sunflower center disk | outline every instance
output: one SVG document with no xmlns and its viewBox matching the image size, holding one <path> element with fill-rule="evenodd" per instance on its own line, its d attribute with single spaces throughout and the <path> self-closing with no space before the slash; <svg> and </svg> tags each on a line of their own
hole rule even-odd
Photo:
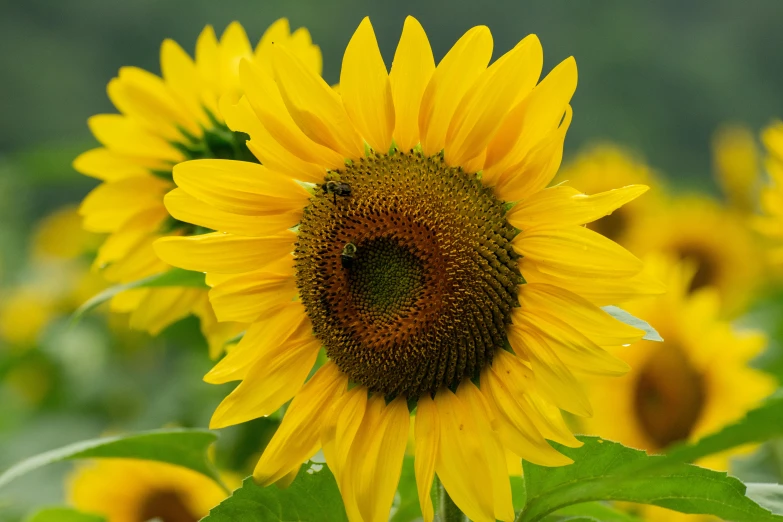
<svg viewBox="0 0 783 522">
<path fill-rule="evenodd" d="M 503 348 L 512 307 L 517 306 L 517 285 L 522 281 L 510 243 L 517 231 L 506 223 L 504 205 L 473 175 L 445 165 L 440 157 L 424 157 L 414 152 L 368 157 L 332 174 L 307 205 L 299 229 L 295 252 L 296 274 L 300 295 L 317 336 L 322 341 L 330 358 L 355 382 L 390 397 L 401 395 L 412 398 L 473 377 L 490 361 L 495 350 Z"/>
</svg>

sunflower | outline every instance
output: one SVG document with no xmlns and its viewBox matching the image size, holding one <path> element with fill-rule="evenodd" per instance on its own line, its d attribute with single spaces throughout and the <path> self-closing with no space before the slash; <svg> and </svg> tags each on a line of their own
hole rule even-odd
<svg viewBox="0 0 783 522">
<path fill-rule="evenodd" d="M 238 97 L 241 92 L 238 74 L 239 62 L 244 59 L 252 60 L 261 68 L 270 68 L 270 52 L 274 43 L 286 45 L 312 74 L 321 74 L 321 53 L 304 27 L 290 33 L 288 21 L 281 18 L 266 31 L 254 51 L 241 25 L 235 22 L 229 25 L 218 42 L 212 27 L 207 26 L 198 37 L 194 60 L 173 40 L 165 40 L 161 48 L 162 78 L 135 67 L 124 67 L 108 86 L 108 95 L 120 114 L 103 114 L 90 117 L 89 126 L 102 146 L 82 154 L 74 162 L 75 170 L 103 181 L 85 199 L 81 207 L 85 228 L 91 231 L 110 234 L 98 252 L 95 264 L 111 282 L 126 283 L 166 271 L 169 267 L 155 256 L 152 246 L 154 239 L 170 235 L 185 236 L 203 231 L 187 223 L 188 214 L 168 216 L 162 197 L 173 188 L 172 167 L 185 160 L 197 158 L 225 158 L 247 161 L 257 161 L 245 146 L 246 136 L 228 129 L 218 111 L 218 100 L 223 96 Z M 165 287 L 137 289 L 120 293 L 112 301 L 112 310 L 131 313 L 130 325 L 155 335 L 170 324 L 192 313 L 199 315 L 212 352 L 218 354 L 224 342 L 242 329 L 236 325 L 218 325 L 210 309 L 205 291 L 197 288 Z"/>
<path fill-rule="evenodd" d="M 761 168 L 757 144 L 753 133 L 745 127 L 733 125 L 728 125 L 720 128 L 715 134 L 712 145 L 713 165 L 716 180 L 720 186 L 730 208 L 742 215 L 750 215 L 754 213 L 757 207 L 759 185 Z"/>
<path fill-rule="evenodd" d="M 104 516 L 108 522 L 146 522 L 152 520 L 163 522 L 196 522 L 206 516 L 210 510 L 226 497 L 226 492 L 212 480 L 192 470 L 164 463 L 129 459 L 102 459 L 78 467 L 71 476 L 68 485 L 68 501 L 77 510 Z"/>
<path fill-rule="evenodd" d="M 770 249 L 769 256 L 770 262 L 778 266 L 783 265 L 783 248 L 780 244 L 783 239 L 783 122 L 778 121 L 768 127 L 762 134 L 762 139 L 767 150 L 768 154 L 765 165 L 770 178 L 770 184 L 763 189 L 761 193 L 760 204 L 763 216 L 757 218 L 755 224 L 757 229 L 776 245 Z"/>
<path fill-rule="evenodd" d="M 699 195 L 689 195 L 662 201 L 648 212 L 629 232 L 625 246 L 639 257 L 656 251 L 695 263 L 696 271 L 690 282 L 690 290 L 694 291 L 704 287 L 715 287 L 720 294 L 723 313 L 728 316 L 736 315 L 744 311 L 760 282 L 764 268 L 755 239 L 744 218 L 708 197 Z"/>
<path fill-rule="evenodd" d="M 643 341 L 632 349 L 616 348 L 610 351 L 624 360 L 633 370 L 610 383 L 594 380 L 589 387 L 589 393 L 595 414 L 582 422 L 588 432 L 657 454 L 679 442 L 693 442 L 739 419 L 775 389 L 775 382 L 768 375 L 749 367 L 749 363 L 766 346 L 766 336 L 758 332 L 737 330 L 719 316 L 719 292 L 713 288 L 705 287 L 693 293 L 689 290 L 696 269 L 694 265 L 670 257 L 656 256 L 646 263 L 649 270 L 667 284 L 666 295 L 637 301 L 625 307 L 631 312 L 654 323 L 664 339 L 663 343 Z M 731 452 L 703 458 L 697 464 L 716 470 L 726 470 Z M 673 520 L 676 514 L 660 509 L 644 508 L 652 520 Z"/>
<path fill-rule="evenodd" d="M 388 74 L 368 18 L 363 20 L 349 42 L 342 63 L 338 94 L 284 45 L 275 46 L 269 70 L 246 60 L 239 65 L 244 97 L 221 107 L 230 128 L 250 134 L 249 147 L 264 165 L 224 160 L 193 160 L 174 167 L 175 189 L 165 197 L 169 210 L 217 233 L 157 240 L 156 252 L 171 265 L 205 272 L 217 319 L 251 324 L 241 341 L 204 378 L 211 383 L 242 381 L 214 412 L 211 427 L 220 428 L 270 414 L 292 399 L 283 420 L 253 472 L 262 485 L 291 480 L 302 464 L 320 449 L 336 477 L 350 521 L 386 521 L 395 493 L 414 411 L 415 471 L 424 520 L 433 520 L 430 490 L 435 474 L 458 507 L 473 521 L 513 520 L 506 454 L 548 466 L 571 462 L 546 442 L 579 445 L 564 423 L 560 410 L 586 416 L 592 412 L 580 382 L 585 375 L 621 375 L 628 367 L 602 348 L 637 342 L 644 333 L 614 319 L 598 306 L 660 291 L 659 284 L 642 273 L 641 261 L 613 242 L 581 225 L 610 213 L 647 190 L 638 185 L 587 196 L 565 185 L 546 189 L 559 167 L 578 74 L 572 57 L 559 64 L 539 83 L 543 52 L 538 38 L 529 36 L 491 65 L 492 37 L 486 26 L 475 27 L 463 35 L 436 67 L 427 37 L 419 22 L 408 17 Z M 328 361 L 315 368 L 322 347 Z"/>
<path fill-rule="evenodd" d="M 591 229 L 624 246 L 629 231 L 649 210 L 664 188 L 664 184 L 657 173 L 630 152 L 611 143 L 603 143 L 591 147 L 583 151 L 560 170 L 558 179 L 586 193 L 597 193 L 628 185 L 639 184 L 654 187 L 653 193 L 631 202 L 612 213 L 587 225 Z"/>
</svg>

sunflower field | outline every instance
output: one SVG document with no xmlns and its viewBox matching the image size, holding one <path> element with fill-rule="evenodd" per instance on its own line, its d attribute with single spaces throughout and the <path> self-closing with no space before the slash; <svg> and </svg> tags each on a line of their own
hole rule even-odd
<svg viewBox="0 0 783 522">
<path fill-rule="evenodd" d="M 681 522 L 783 522 L 783 57 L 780 34 L 783 6 L 780 0 L 606 1 L 267 2 L 33 0 L 4 5 L 0 18 L 0 356 L 0 522 Z"/>
</svg>

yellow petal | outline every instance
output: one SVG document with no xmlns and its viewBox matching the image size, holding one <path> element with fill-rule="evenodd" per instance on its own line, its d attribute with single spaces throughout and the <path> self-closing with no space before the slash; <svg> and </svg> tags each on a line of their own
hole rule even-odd
<svg viewBox="0 0 783 522">
<path fill-rule="evenodd" d="M 535 380 L 537 389 L 542 396 L 560 408 L 576 415 L 588 417 L 592 415 L 592 409 L 583 388 L 576 380 L 571 372 L 545 340 L 533 330 L 515 326 L 507 327 L 508 341 L 516 354 L 530 362 Z"/>
<path fill-rule="evenodd" d="M 238 92 L 240 88 L 239 75 L 239 63 L 244 58 L 251 59 L 253 51 L 245 31 L 241 24 L 235 21 L 229 24 L 222 35 L 220 40 L 219 51 L 219 60 L 221 87 L 220 92 L 224 93 L 229 92 Z"/>
<path fill-rule="evenodd" d="M 587 277 L 621 277 L 632 276 L 640 272 L 643 267 L 642 262 L 624 248 L 594 231 L 578 226 L 565 227 L 545 225 L 525 229 L 513 239 L 512 246 L 521 255 L 530 258 L 537 263 L 538 269 L 553 274 L 578 274 Z"/>
<path fill-rule="evenodd" d="M 344 479 L 343 470 L 350 453 L 350 449 L 364 417 L 367 406 L 368 390 L 362 386 L 356 386 L 336 401 L 330 409 L 321 431 L 321 442 L 326 462 L 336 478 L 337 484 L 341 488 Z"/>
<path fill-rule="evenodd" d="M 435 398 L 440 426 L 440 442 L 436 459 L 436 472 L 441 482 L 451 498 L 464 514 L 476 522 L 491 522 L 495 521 L 494 510 L 494 503 L 492 491 L 487 485 L 491 484 L 491 476 L 486 461 L 486 457 L 478 430 L 468 408 L 456 395 L 446 388 L 442 388 L 437 394 Z"/>
<path fill-rule="evenodd" d="M 406 400 L 400 396 L 386 406 L 384 397 L 376 394 L 368 402 L 366 414 L 356 434 L 346 465 L 342 489 L 342 494 L 350 499 L 346 501 L 346 506 L 355 501 L 360 517 L 349 516 L 350 521 L 384 522 L 388 520 L 391 507 L 399 481 L 409 430 L 409 414 Z"/>
<path fill-rule="evenodd" d="M 666 286 L 650 274 L 645 271 L 630 277 L 624 277 L 586 278 L 580 275 L 572 276 L 565 274 L 552 274 L 539 270 L 537 262 L 527 258 L 522 258 L 519 264 L 521 272 L 528 283 L 543 283 L 565 288 L 588 300 L 597 306 L 602 306 L 621 303 L 647 295 L 659 295 L 666 292 Z"/>
<path fill-rule="evenodd" d="M 600 346 L 618 346 L 639 341 L 644 335 L 644 331 L 621 322 L 586 300 L 567 290 L 550 285 L 529 283 L 518 287 L 518 295 L 520 306 L 512 311 L 512 323 L 516 317 L 528 316 L 533 323 L 540 317 L 554 327 L 564 324 L 571 327 Z"/>
<path fill-rule="evenodd" d="M 183 106 L 185 106 L 190 114 L 198 119 L 202 125 L 207 125 L 209 121 L 202 108 L 201 95 L 206 88 L 204 84 L 194 61 L 182 48 L 179 44 L 170 39 L 165 39 L 161 47 L 161 54 L 160 59 L 162 76 L 167 86 Z"/>
<path fill-rule="evenodd" d="M 220 53 L 217 39 L 213 27 L 208 25 L 201 32 L 196 42 L 195 63 L 200 76 L 208 88 L 202 94 L 202 101 L 213 114 L 217 114 L 217 93 L 222 92 L 220 82 Z"/>
<path fill-rule="evenodd" d="M 88 124 L 95 137 L 106 147 L 114 152 L 131 156 L 143 156 L 173 162 L 178 162 L 184 159 L 181 153 L 163 139 L 149 132 L 140 124 L 124 116 L 117 114 L 99 114 L 89 118 Z"/>
<path fill-rule="evenodd" d="M 248 162 L 227 160 L 205 159 L 189 161 L 179 164 L 174 168 L 174 182 L 190 195 L 216 208 L 234 213 L 255 216 L 287 214 L 303 208 L 309 200 L 309 193 L 300 185 L 286 176 L 272 171 L 263 166 Z"/>
<path fill-rule="evenodd" d="M 315 363 L 321 344 L 309 331 L 307 336 L 290 339 L 269 350 L 259 353 L 256 361 L 248 371 L 243 381 L 220 404 L 215 411 L 210 422 L 210 429 L 216 429 L 238 424 L 257 418 L 267 416 L 276 411 L 299 391 Z"/>
<path fill-rule="evenodd" d="M 339 97 L 322 78 L 307 69 L 297 57 L 282 47 L 276 46 L 273 53 L 273 67 L 281 95 L 292 118 L 303 132 L 312 140 L 341 154 L 344 158 L 359 159 L 364 155 L 364 143 L 349 119 Z"/>
<path fill-rule="evenodd" d="M 109 281 L 125 283 L 133 281 L 149 276 L 167 271 L 170 267 L 158 259 L 154 252 L 152 244 L 158 235 L 148 235 L 143 238 L 121 258 L 112 261 L 107 267 L 103 267 L 102 274 Z"/>
<path fill-rule="evenodd" d="M 369 18 L 365 16 L 349 42 L 344 55 L 340 77 L 341 95 L 345 110 L 355 127 L 367 143 L 377 152 L 386 153 L 391 146 L 392 134 L 395 124 L 395 114 L 389 77 Z"/>
<path fill-rule="evenodd" d="M 328 361 L 313 376 L 295 396 L 275 434 L 265 449 L 253 473 L 255 480 L 265 487 L 284 477 L 292 471 L 299 468 L 303 462 L 313 456 L 319 449 L 320 428 L 323 418 L 323 413 L 332 402 L 337 400 L 344 393 L 348 380 L 347 376 L 341 373 L 334 363 Z"/>
<path fill-rule="evenodd" d="M 240 235 L 254 237 L 263 237 L 279 234 L 297 224 L 301 218 L 302 210 L 276 215 L 264 215 L 256 216 L 232 213 L 211 206 L 191 196 L 181 188 L 176 188 L 164 196 L 164 203 L 169 213 L 177 220 L 214 230 Z"/>
<path fill-rule="evenodd" d="M 236 104 L 232 104 L 227 96 L 223 98 L 220 105 L 222 113 L 226 120 L 228 126 L 233 130 L 247 133 L 251 138 L 247 143 L 248 148 L 261 162 L 271 170 L 285 174 L 294 179 L 316 183 L 323 182 L 326 171 L 323 166 L 305 161 L 296 156 L 279 142 L 275 138 L 261 123 L 252 108 L 247 98 L 243 96 Z"/>
<path fill-rule="evenodd" d="M 499 179 L 493 177 L 490 171 L 485 170 L 483 180 L 489 185 L 495 184 L 495 192 L 499 198 L 509 201 L 517 201 L 525 198 L 541 190 L 549 184 L 559 169 L 562 160 L 564 141 L 572 120 L 573 114 L 571 107 L 567 106 L 560 126 L 551 132 L 541 145 L 534 149 L 519 162 L 500 173 Z"/>
<path fill-rule="evenodd" d="M 303 64 L 315 74 L 320 76 L 322 72 L 322 54 L 319 46 L 313 44 L 311 36 L 308 30 L 304 27 L 300 27 L 292 33 L 290 38 L 285 45 L 292 53 L 299 57 Z"/>
<path fill-rule="evenodd" d="M 430 45 L 425 32 L 420 24 L 415 18 L 408 16 L 405 20 L 401 37 L 394 58 L 389 76 L 392 91 L 395 114 L 395 126 L 393 136 L 397 147 L 402 151 L 409 151 L 419 143 L 419 109 L 424 91 L 435 70 L 434 59 Z"/>
<path fill-rule="evenodd" d="M 418 495 L 424 522 L 432 522 L 434 517 L 434 510 L 430 494 L 434 477 L 436 457 L 438 453 L 440 434 L 440 424 L 437 409 L 434 402 L 429 395 L 425 394 L 418 399 L 415 422 L 415 459 L 414 464 Z"/>
<path fill-rule="evenodd" d="M 84 218 L 83 226 L 88 230 L 95 232 L 112 232 L 120 227 L 135 215 L 161 207 L 163 195 L 171 186 L 169 182 L 150 175 L 125 178 L 113 182 L 101 184 L 87 195 L 80 206 L 79 212 Z"/>
<path fill-rule="evenodd" d="M 289 230 L 275 236 L 263 237 L 247 237 L 224 234 L 220 232 L 186 237 L 168 237 L 159 239 L 155 244 L 155 250 L 158 256 L 171 265 L 194 271 L 232 274 L 252 271 L 264 268 L 269 264 L 291 254 L 296 240 L 296 234 Z"/>
<path fill-rule="evenodd" d="M 462 380 L 457 391 L 457 396 L 464 404 L 475 422 L 486 455 L 485 460 L 490 472 L 492 493 L 494 504 L 494 517 L 499 520 L 506 521 L 513 521 L 515 517 L 512 501 L 510 483 L 507 468 L 505 451 L 492 427 L 492 418 L 491 407 L 482 393 L 471 380 Z"/>
<path fill-rule="evenodd" d="M 543 53 L 540 42 L 534 34 L 524 39 L 514 48 L 485 70 L 463 97 L 448 128 L 445 145 L 445 161 L 452 166 L 460 166 L 483 151 L 498 128 L 515 100 L 527 94 L 535 85 L 540 75 L 543 62 Z"/>
<path fill-rule="evenodd" d="M 102 147 L 93 149 L 83 153 L 76 158 L 73 163 L 74 169 L 83 174 L 97 178 L 104 181 L 114 181 L 128 177 L 135 177 L 149 175 L 149 170 L 137 162 L 132 158 L 115 153 Z"/>
<path fill-rule="evenodd" d="M 253 110 L 264 127 L 275 139 L 284 148 L 303 161 L 319 165 L 329 169 L 338 169 L 343 167 L 345 158 L 342 154 L 313 141 L 300 128 L 294 120 L 282 98 L 280 90 L 273 77 L 258 66 L 247 61 L 243 61 L 240 65 L 240 76 L 245 95 Z M 251 134 L 251 141 L 255 136 Z M 259 139 L 265 139 L 263 135 Z"/>
<path fill-rule="evenodd" d="M 142 243 L 150 241 L 151 236 L 157 237 L 155 234 L 167 217 L 165 210 L 156 207 L 149 210 L 138 213 L 128 220 L 105 240 L 100 247 L 94 263 L 95 267 L 99 269 L 110 263 L 123 259 L 132 252 L 141 248 Z"/>
<path fill-rule="evenodd" d="M 498 175 L 513 165 L 519 163 L 529 151 L 533 150 L 552 130 L 556 129 L 576 88 L 577 80 L 576 61 L 570 57 L 557 66 L 520 102 L 507 114 L 487 148 L 487 156 L 485 168 L 486 179 L 497 179 Z"/>
<path fill-rule="evenodd" d="M 587 195 L 580 193 L 574 188 L 564 185 L 560 185 L 543 190 L 520 202 L 507 213 L 506 218 L 510 224 L 519 229 L 524 229 L 544 223 L 548 223 L 560 225 L 579 225 L 592 222 L 610 214 L 615 210 L 645 193 L 650 188 L 643 185 L 632 185 L 591 195 Z"/>
<path fill-rule="evenodd" d="M 526 460 L 540 465 L 553 466 L 568 464 L 572 461 L 552 448 L 544 439 L 548 438 L 574 448 L 581 445 L 566 428 L 561 417 L 554 417 L 558 412 L 547 411 L 549 418 L 543 416 L 535 406 L 537 404 L 533 372 L 517 357 L 504 351 L 498 351 L 491 366 L 482 375 L 482 392 L 486 381 L 486 393 L 496 411 L 498 422 L 498 432 L 507 447 L 520 457 Z"/>
<path fill-rule="evenodd" d="M 489 29 L 485 26 L 477 26 L 466 32 L 456 43 L 441 61 L 432 76 L 423 94 L 419 114 L 419 127 L 424 155 L 433 155 L 439 153 L 445 146 L 447 131 L 453 115 L 462 97 L 486 68 L 492 54 L 493 41 Z"/>
<path fill-rule="evenodd" d="M 248 370 L 262 354 L 269 352 L 290 339 L 301 335 L 312 328 L 301 301 L 290 301 L 260 318 L 258 322 L 251 325 L 239 343 L 228 352 L 207 374 L 203 379 L 208 383 L 217 384 L 244 379 Z"/>
<path fill-rule="evenodd" d="M 285 46 L 301 59 L 304 64 L 317 75 L 321 75 L 322 63 L 322 57 L 320 49 L 317 45 L 313 45 L 309 31 L 305 28 L 299 28 L 291 35 L 289 22 L 285 17 L 274 22 L 263 34 L 255 50 L 255 63 L 262 67 L 270 74 L 272 73 L 271 55 L 275 44 Z"/>
<path fill-rule="evenodd" d="M 249 323 L 254 322 L 262 315 L 293 299 L 297 294 L 296 282 L 293 276 L 293 262 L 291 262 L 291 273 L 276 273 L 256 272 L 234 276 L 227 279 L 214 286 L 210 292 L 210 300 L 219 321 L 233 321 Z"/>
<path fill-rule="evenodd" d="M 152 335 L 158 335 L 164 328 L 189 315 L 203 290 L 191 288 L 168 287 L 151 289 L 144 297 L 131 315 L 130 320 L 131 328 L 147 331 Z"/>
</svg>

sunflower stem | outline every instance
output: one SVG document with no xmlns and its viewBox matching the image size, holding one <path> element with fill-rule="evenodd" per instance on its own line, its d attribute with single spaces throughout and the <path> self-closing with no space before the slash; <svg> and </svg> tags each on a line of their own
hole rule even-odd
<svg viewBox="0 0 783 522">
<path fill-rule="evenodd" d="M 441 522 L 468 522 L 467 518 L 456 505 L 446 491 L 439 479 L 436 478 L 437 482 L 439 504 L 438 502 L 438 516 L 436 517 L 436 521 Z"/>
</svg>

